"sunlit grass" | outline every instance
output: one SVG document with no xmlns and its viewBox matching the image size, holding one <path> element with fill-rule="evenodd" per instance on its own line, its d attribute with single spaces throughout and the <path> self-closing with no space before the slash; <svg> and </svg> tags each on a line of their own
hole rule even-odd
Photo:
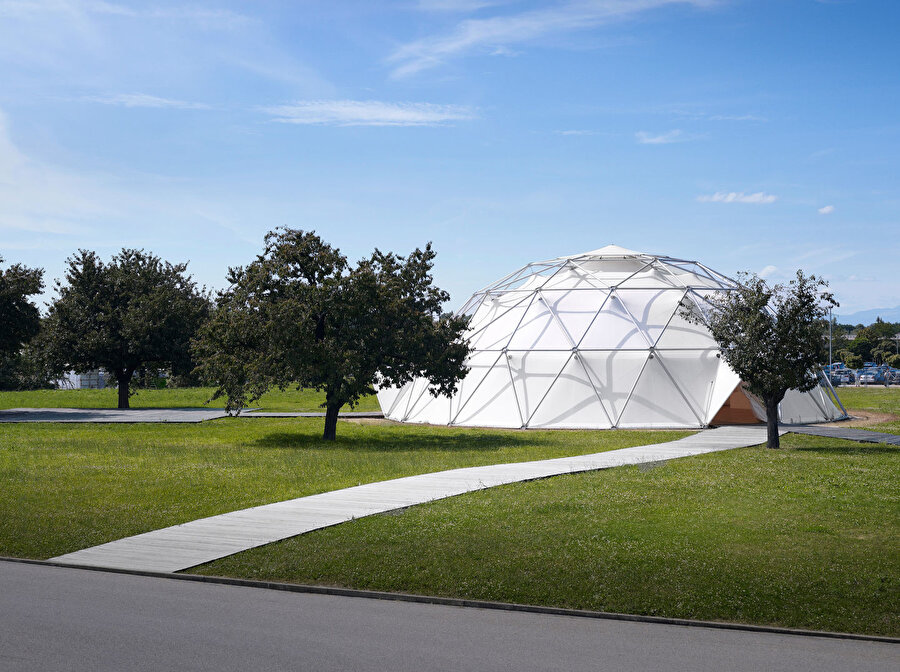
<svg viewBox="0 0 900 672">
<path fill-rule="evenodd" d="M 664 616 L 770 624 L 804 628 L 900 635 L 900 451 L 894 447 L 786 434 L 781 451 L 755 447 L 676 460 L 654 467 L 626 467 L 505 486 L 415 507 L 394 514 L 369 517 L 238 554 L 189 571 L 197 573 Z"/>
<path fill-rule="evenodd" d="M 336 443 L 321 441 L 322 419 L 254 419 L 232 418 L 198 424 L 71 425 L 65 424 L 0 424 L 0 555 L 45 558 L 149 530 L 238 509 L 365 483 L 457 467 L 576 455 L 675 439 L 687 432 L 576 432 L 477 430 L 394 425 L 360 425 L 340 421 Z"/>
<path fill-rule="evenodd" d="M 0 392 L 0 409 L 25 407 L 38 408 L 117 408 L 117 391 L 114 387 L 101 390 L 58 390 L 8 391 Z M 215 388 L 173 388 L 169 389 L 139 389 L 130 399 L 130 406 L 134 408 L 157 408 L 200 407 L 223 408 L 225 403 L 224 398 L 209 402 Z M 290 388 L 285 390 L 273 389 L 251 406 L 267 411 L 323 411 L 324 393 L 306 389 L 300 390 Z M 376 397 L 364 397 L 354 410 L 347 406 L 342 410 L 373 411 L 380 410 Z"/>
<path fill-rule="evenodd" d="M 886 388 L 882 386 L 873 386 L 869 387 L 838 387 L 838 394 L 843 404 L 851 413 L 855 410 L 862 412 L 871 411 L 869 412 L 888 413 L 900 417 L 900 387 Z M 900 433 L 900 419 L 877 424 L 871 427 L 873 430 L 892 433 Z"/>
<path fill-rule="evenodd" d="M 630 467 L 507 486 L 337 526 L 220 560 L 198 570 L 205 573 L 616 611 L 898 635 L 900 481 L 896 448 L 787 434 L 781 451 L 751 448 L 684 459 L 654 467 Z M 456 467 L 575 455 L 675 439 L 685 432 L 514 431 L 340 423 L 337 443 L 321 442 L 322 419 L 237 419 L 190 425 L 0 425 L 0 555 L 45 558 L 149 530 L 223 512 L 364 483 Z M 0 407 L 115 407 L 115 390 L 67 392 L 0 393 Z M 842 388 L 839 393 L 847 408 L 900 414 L 900 389 Z M 135 407 L 202 406 L 211 389 L 143 390 L 131 400 Z M 310 392 L 275 391 L 258 404 L 268 410 L 317 410 L 322 397 Z M 900 432 L 900 421 L 873 428 Z M 361 409 L 378 408 L 373 397 Z"/>
</svg>

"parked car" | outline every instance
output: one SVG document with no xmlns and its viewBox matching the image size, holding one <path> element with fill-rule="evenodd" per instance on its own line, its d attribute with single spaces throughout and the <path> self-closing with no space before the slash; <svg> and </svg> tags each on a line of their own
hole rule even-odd
<svg viewBox="0 0 900 672">
<path fill-rule="evenodd" d="M 848 385 L 855 382 L 855 377 L 851 371 L 846 369 L 842 369 L 831 373 L 830 380 L 833 386 L 844 385 Z"/>
<path fill-rule="evenodd" d="M 859 378 L 859 382 L 864 385 L 875 384 L 883 384 L 885 380 L 884 372 L 882 370 L 873 368 L 861 370 Z"/>
</svg>

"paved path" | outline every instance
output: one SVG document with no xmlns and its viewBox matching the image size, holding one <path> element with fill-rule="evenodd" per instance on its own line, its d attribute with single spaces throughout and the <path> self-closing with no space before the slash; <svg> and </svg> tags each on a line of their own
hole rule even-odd
<svg viewBox="0 0 900 672">
<path fill-rule="evenodd" d="M 795 433 L 843 439 L 862 442 L 879 443 L 890 444 L 900 446 L 900 435 L 871 431 L 869 430 L 835 426 L 834 427 L 814 426 L 809 426 L 797 427 L 791 426 L 787 430 Z"/>
<path fill-rule="evenodd" d="M 570 473 L 665 460 L 759 444 L 766 440 L 766 428 L 755 427 L 727 427 L 703 431 L 680 440 L 579 456 L 537 461 L 463 468 L 372 483 L 218 515 L 122 539 L 57 557 L 52 560 L 69 564 L 170 572 L 179 571 L 252 548 L 358 518 L 504 484 Z"/>
<path fill-rule="evenodd" d="M 229 417 L 223 409 L 199 408 L 147 408 L 121 409 L 87 409 L 65 408 L 50 409 L 42 408 L 16 408 L 0 410 L 0 423 L 198 423 L 203 421 Z M 290 417 L 303 417 L 312 418 L 325 416 L 325 412 L 265 412 L 249 409 L 242 412 L 240 417 L 259 418 Z M 339 414 L 339 418 L 382 418 L 384 414 L 380 412 L 348 412 Z"/>
<path fill-rule="evenodd" d="M 240 417 L 256 417 L 263 418 L 286 417 L 323 418 L 327 415 L 323 412 L 278 412 L 251 411 L 247 412 L 242 412 Z M 350 411 L 339 413 L 339 419 L 346 419 L 359 418 L 378 419 L 384 418 L 383 412 L 379 411 Z"/>
<path fill-rule="evenodd" d="M 428 672 L 436 670 L 489 672 L 515 670 L 520 672 L 686 670 L 697 672 L 845 672 L 896 671 L 900 647 L 896 644 L 605 620 L 287 592 L 7 562 L 0 562 L 0 668 L 6 672 L 40 672 L 63 669 L 70 672 L 283 670 Z"/>
<path fill-rule="evenodd" d="M 0 422 L 5 423 L 195 423 L 228 416 L 224 409 L 192 408 L 157 409 L 153 408 L 116 409 L 87 409 L 65 408 L 50 409 L 42 408 L 17 408 L 0 411 Z"/>
</svg>

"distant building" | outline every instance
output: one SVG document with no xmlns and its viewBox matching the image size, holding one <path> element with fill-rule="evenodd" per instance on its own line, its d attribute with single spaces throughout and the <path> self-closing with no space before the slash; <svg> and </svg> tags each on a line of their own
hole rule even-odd
<svg viewBox="0 0 900 672">
<path fill-rule="evenodd" d="M 61 389 L 104 389 L 111 383 L 109 373 L 101 369 L 81 373 L 69 372 L 62 378 L 56 381 L 57 387 Z"/>
</svg>

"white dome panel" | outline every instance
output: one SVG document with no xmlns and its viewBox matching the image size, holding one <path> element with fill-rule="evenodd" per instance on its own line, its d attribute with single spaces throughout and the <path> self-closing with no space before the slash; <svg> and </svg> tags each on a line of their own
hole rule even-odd
<svg viewBox="0 0 900 672">
<path fill-rule="evenodd" d="M 561 373 L 547 393 L 545 398 L 529 420 L 528 425 L 532 427 L 579 428 L 609 429 L 612 424 L 597 392 L 592 384 L 577 353 L 572 353 Z"/>
<path fill-rule="evenodd" d="M 609 417 L 614 424 L 618 424 L 619 419 L 649 355 L 647 351 L 620 351 L 593 352 L 585 351 L 581 352 L 582 360 L 587 368 L 592 382 L 596 388 Z"/>
<path fill-rule="evenodd" d="M 561 373 L 571 356 L 571 352 L 559 351 L 554 352 L 536 351 L 527 352 L 508 352 L 507 359 L 514 378 L 516 399 L 521 409 L 522 415 L 526 422 L 535 412 L 547 393 L 550 387 Z"/>
</svg>

